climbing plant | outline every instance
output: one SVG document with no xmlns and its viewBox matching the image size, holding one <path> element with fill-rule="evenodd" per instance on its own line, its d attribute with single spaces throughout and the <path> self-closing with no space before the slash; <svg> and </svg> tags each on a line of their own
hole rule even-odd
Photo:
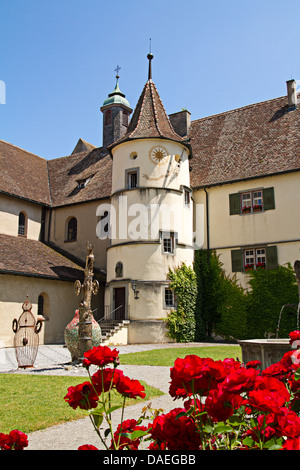
<svg viewBox="0 0 300 470">
<path fill-rule="evenodd" d="M 195 338 L 195 312 L 197 297 L 197 284 L 196 275 L 193 269 L 183 264 L 173 270 L 170 269 L 167 277 L 170 282 L 170 288 L 174 291 L 176 302 L 176 308 L 170 312 L 164 320 L 167 328 L 167 333 L 169 337 L 177 342 L 192 342 Z"/>
</svg>

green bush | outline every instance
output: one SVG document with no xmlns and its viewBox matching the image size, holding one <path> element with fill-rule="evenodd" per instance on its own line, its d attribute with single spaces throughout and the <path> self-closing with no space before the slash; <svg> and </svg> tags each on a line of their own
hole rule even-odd
<svg viewBox="0 0 300 470">
<path fill-rule="evenodd" d="M 277 267 L 279 269 L 271 270 L 258 269 L 250 272 L 250 281 L 249 279 L 250 290 L 247 296 L 247 329 L 249 338 L 263 338 L 270 334 L 276 334 L 280 312 L 283 305 L 289 304 L 293 304 L 297 305 L 299 301 L 297 284 L 295 278 L 295 273 L 290 263 L 286 265 Z M 288 334 L 297 327 L 297 312 L 296 308 L 285 308 L 280 323 L 279 337 L 288 337 Z"/>
<path fill-rule="evenodd" d="M 222 307 L 226 298 L 226 290 L 227 284 L 224 280 L 224 272 L 222 268 L 222 264 L 214 251 L 212 251 L 208 254 L 207 250 L 197 250 L 195 254 L 194 268 L 197 279 L 198 294 L 195 314 L 196 328 L 196 340 L 199 341 L 213 338 L 212 337 L 216 323 L 220 320 Z"/>
<path fill-rule="evenodd" d="M 240 339 L 246 339 L 248 335 L 247 330 L 247 306 L 246 302 L 247 298 L 247 294 L 243 288 L 238 283 L 235 278 L 224 277 L 223 279 L 225 292 L 224 301 L 219 309 L 220 313 L 220 320 L 215 324 L 214 333 L 230 341 Z"/>
<path fill-rule="evenodd" d="M 192 342 L 195 338 L 195 318 L 194 314 L 195 310 L 197 295 L 197 282 L 195 273 L 191 267 L 187 267 L 184 263 L 181 266 L 173 270 L 169 270 L 168 277 L 170 281 L 170 289 L 174 290 L 176 301 L 176 310 L 172 310 L 164 321 L 166 325 L 169 337 L 173 339 L 177 342 Z"/>
</svg>

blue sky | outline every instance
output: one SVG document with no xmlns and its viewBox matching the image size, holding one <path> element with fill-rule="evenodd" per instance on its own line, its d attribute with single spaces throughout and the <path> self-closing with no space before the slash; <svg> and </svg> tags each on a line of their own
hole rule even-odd
<svg viewBox="0 0 300 470">
<path fill-rule="evenodd" d="M 151 37 L 153 78 L 168 114 L 187 108 L 191 112 L 193 120 L 257 102 L 286 95 L 286 80 L 293 78 L 300 81 L 299 40 L 300 1 L 296 0 L 285 1 L 277 0 L 184 0 L 125 0 L 0 0 L 0 79 L 5 85 L 6 97 L 5 104 L 0 104 L 0 138 L 45 158 L 50 159 L 70 154 L 80 137 L 98 147 L 102 145 L 102 115 L 100 107 L 115 85 L 116 65 L 121 67 L 119 84 L 130 104 L 134 108 L 147 78 L 149 43 Z"/>
</svg>

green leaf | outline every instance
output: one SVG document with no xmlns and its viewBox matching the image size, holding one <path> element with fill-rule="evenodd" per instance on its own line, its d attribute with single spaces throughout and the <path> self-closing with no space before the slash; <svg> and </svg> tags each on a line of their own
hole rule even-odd
<svg viewBox="0 0 300 470">
<path fill-rule="evenodd" d="M 144 436 L 148 434 L 148 431 L 138 430 L 137 430 L 130 433 L 121 433 L 121 436 L 123 436 L 128 438 L 133 441 L 134 440 Z"/>
<path fill-rule="evenodd" d="M 123 407 L 122 403 L 121 405 L 117 405 L 110 408 L 106 411 L 106 414 L 110 414 L 114 411 Z"/>
<path fill-rule="evenodd" d="M 238 415 L 232 415 L 228 420 L 231 426 L 239 426 L 246 423 L 242 417 Z"/>
<path fill-rule="evenodd" d="M 247 437 L 242 441 L 244 445 L 250 448 L 255 447 L 257 447 L 257 443 L 250 437 L 249 436 Z"/>
<path fill-rule="evenodd" d="M 215 433 L 220 434 L 228 432 L 232 432 L 233 430 L 233 428 L 229 425 L 224 424 L 226 423 L 220 422 L 215 426 L 214 431 Z"/>
</svg>

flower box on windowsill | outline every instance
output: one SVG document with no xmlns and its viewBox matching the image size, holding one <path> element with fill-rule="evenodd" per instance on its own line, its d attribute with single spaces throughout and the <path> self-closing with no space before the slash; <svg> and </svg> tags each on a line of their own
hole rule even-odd
<svg viewBox="0 0 300 470">
<path fill-rule="evenodd" d="M 259 262 L 261 263 L 257 263 L 256 265 L 256 269 L 257 268 L 265 269 L 265 263 Z"/>
<path fill-rule="evenodd" d="M 262 211 L 262 205 L 257 205 L 253 206 L 253 212 L 258 212 Z"/>
<path fill-rule="evenodd" d="M 242 213 L 250 213 L 251 211 L 251 207 L 246 207 L 246 206 L 242 208 Z"/>
<path fill-rule="evenodd" d="M 246 272 L 251 271 L 254 269 L 254 265 L 252 264 L 246 264 L 245 266 L 245 270 Z"/>
</svg>

